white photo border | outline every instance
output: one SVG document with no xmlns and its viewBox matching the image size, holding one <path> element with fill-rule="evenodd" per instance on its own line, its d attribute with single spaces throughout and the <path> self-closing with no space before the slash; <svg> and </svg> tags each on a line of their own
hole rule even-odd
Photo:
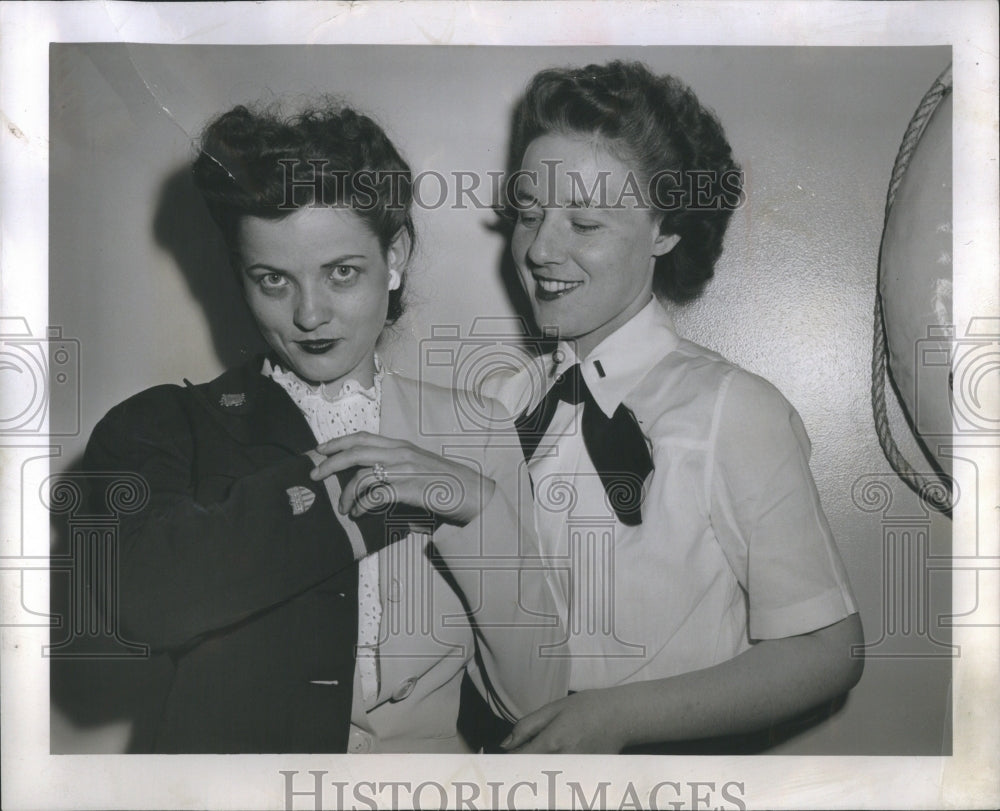
<svg viewBox="0 0 1000 811">
<path fill-rule="evenodd" d="M 0 9 L 0 112 L 3 116 L 0 282 L 2 314 L 44 325 L 48 322 L 48 51 L 52 42 L 258 43 L 344 43 L 488 45 L 952 45 L 955 95 L 954 210 L 955 321 L 961 333 L 972 317 L 997 314 L 998 201 L 997 180 L 997 7 L 992 2 L 616 2 L 130 3 L 4 3 Z M 560 789 L 572 778 L 593 794 L 599 780 L 614 780 L 616 803 L 630 782 L 643 803 L 656 783 L 740 785 L 731 791 L 748 808 L 876 808 L 995 807 L 1000 804 L 998 627 L 954 627 L 954 641 L 964 652 L 955 663 L 952 757 L 736 757 L 608 758 L 554 756 L 534 761 L 498 756 L 408 756 L 393 759 L 391 780 L 419 785 L 433 775 L 446 785 L 464 781 L 481 786 L 480 804 L 498 796 L 501 805 L 561 807 L 569 802 L 565 791 L 549 797 L 549 772 L 557 772 Z M 49 695 L 46 663 L 36 653 L 47 641 L 48 628 L 2 626 L 2 767 L 4 808 L 286 808 L 284 770 L 297 770 L 296 790 L 308 789 L 309 769 L 347 786 L 343 801 L 352 804 L 351 786 L 386 780 L 385 761 L 376 756 L 288 755 L 228 756 L 51 755 L 49 749 Z M 997 467 L 986 474 L 980 515 L 955 514 L 955 536 L 979 530 L 983 557 L 998 560 Z M 0 515 L 12 516 L 18 499 L 16 470 L 3 468 Z M 2 596 L 3 618 L 19 608 L 20 594 L 5 581 Z M 3 556 L 10 556 L 20 528 L 0 523 Z M 983 594 L 985 616 L 998 616 L 997 594 Z M 34 516 L 25 523 L 46 532 L 46 516 Z M 36 436 L 39 456 L 56 443 Z M 328 787 L 325 802 L 333 804 L 338 796 Z M 295 807 L 310 807 L 310 799 L 299 797 Z M 669 14 L 669 26 L 655 24 Z"/>
</svg>

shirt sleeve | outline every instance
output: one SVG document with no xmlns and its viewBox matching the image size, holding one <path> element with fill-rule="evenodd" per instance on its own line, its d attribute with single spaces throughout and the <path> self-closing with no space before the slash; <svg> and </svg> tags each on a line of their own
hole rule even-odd
<svg viewBox="0 0 1000 811">
<path fill-rule="evenodd" d="M 116 407 L 95 427 L 85 454 L 84 467 L 95 482 L 123 472 L 140 476 L 148 489 L 148 501 L 138 511 L 120 516 L 118 529 L 120 577 L 119 611 L 123 630 L 130 639 L 160 649 L 180 647 L 205 634 L 229 626 L 291 598 L 354 563 L 356 555 L 322 491 L 308 476 L 313 464 L 306 455 L 293 455 L 234 479 L 223 499 L 203 504 L 195 496 L 197 450 L 182 400 L 184 390 L 170 386 L 149 390 Z M 294 509 L 292 494 L 319 493 L 306 509 Z M 92 509 L 103 510 L 104 493 L 92 484 L 90 495 Z"/>
<path fill-rule="evenodd" d="M 775 388 L 762 379 L 739 369 L 729 373 L 721 388 L 714 415 L 707 483 L 713 528 L 727 558 L 747 596 L 750 639 L 782 638 L 807 633 L 830 625 L 857 611 L 844 567 L 829 528 L 809 466 L 810 444 L 799 415 Z"/>
<path fill-rule="evenodd" d="M 568 660 L 554 651 L 565 640 L 566 632 L 556 603 L 550 567 L 543 562 L 534 525 L 533 503 L 522 452 L 513 423 L 505 408 L 494 400 L 488 439 L 465 460 L 476 464 L 497 486 L 478 517 L 465 526 L 444 525 L 434 533 L 434 543 L 472 609 L 470 618 L 476 638 L 478 667 L 470 667 L 470 676 L 495 712 L 513 721 L 551 701 L 565 696 L 568 688 Z"/>
</svg>

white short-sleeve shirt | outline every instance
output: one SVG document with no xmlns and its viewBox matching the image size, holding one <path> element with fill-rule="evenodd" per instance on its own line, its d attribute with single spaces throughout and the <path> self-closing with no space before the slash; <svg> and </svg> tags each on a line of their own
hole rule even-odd
<svg viewBox="0 0 1000 811">
<path fill-rule="evenodd" d="M 735 657 L 757 640 L 798 635 L 833 624 L 858 610 L 808 466 L 810 444 L 798 414 L 772 385 L 703 348 L 678 337 L 666 312 L 655 300 L 596 347 L 581 364 L 581 373 L 597 403 L 609 418 L 622 403 L 633 412 L 650 447 L 654 468 L 646 483 L 640 526 L 623 526 L 609 507 L 602 484 L 585 449 L 580 428 L 583 406 L 561 402 L 529 466 L 534 491 L 536 523 L 544 554 L 557 573 L 570 636 L 560 652 L 571 657 L 570 689 L 580 690 L 675 675 L 708 667 Z M 487 389 L 514 413 L 524 413 L 535 405 L 557 376 L 578 361 L 569 345 L 561 344 L 557 351 L 518 373 L 491 381 Z"/>
</svg>

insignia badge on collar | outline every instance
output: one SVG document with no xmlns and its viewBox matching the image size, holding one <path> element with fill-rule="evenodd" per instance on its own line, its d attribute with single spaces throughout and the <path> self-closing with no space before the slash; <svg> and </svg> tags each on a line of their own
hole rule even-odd
<svg viewBox="0 0 1000 811">
<path fill-rule="evenodd" d="M 286 489 L 292 510 L 293 515 L 301 515 L 311 508 L 316 498 L 315 494 L 308 488 L 301 486 L 296 486 Z"/>
<path fill-rule="evenodd" d="M 220 406 L 225 407 L 239 407 L 245 405 L 246 401 L 246 395 L 243 393 L 236 393 L 232 394 L 221 394 L 219 402 Z"/>
</svg>

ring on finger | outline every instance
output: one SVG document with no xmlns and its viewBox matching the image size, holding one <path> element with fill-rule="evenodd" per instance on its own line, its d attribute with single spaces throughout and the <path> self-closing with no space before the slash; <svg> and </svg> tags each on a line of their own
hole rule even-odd
<svg viewBox="0 0 1000 811">
<path fill-rule="evenodd" d="M 385 468 L 383 464 L 378 462 L 373 465 L 373 475 L 377 482 L 384 485 L 388 480 L 388 476 Z"/>
</svg>

